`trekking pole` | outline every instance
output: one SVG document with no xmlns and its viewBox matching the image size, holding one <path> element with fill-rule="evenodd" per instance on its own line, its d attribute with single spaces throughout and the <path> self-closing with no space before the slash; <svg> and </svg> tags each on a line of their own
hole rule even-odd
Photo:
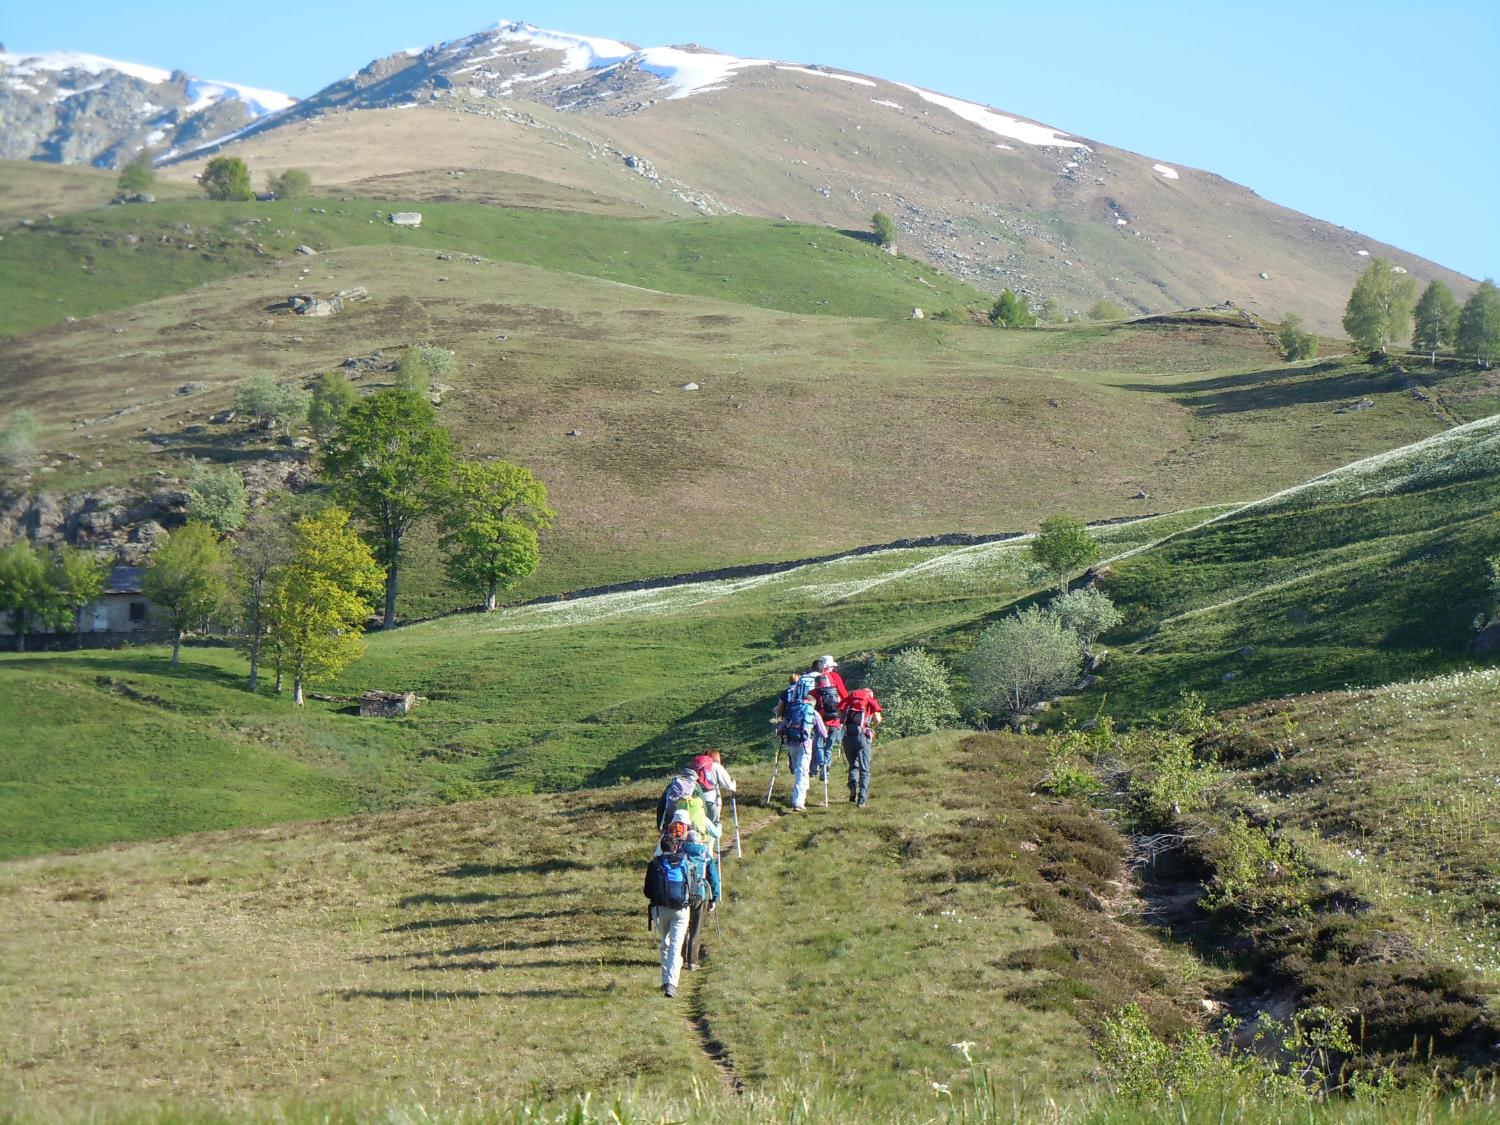
<svg viewBox="0 0 1500 1125">
<path fill-rule="evenodd" d="M 831 750 L 829 750 L 830 758 L 825 760 L 822 768 L 823 792 L 823 807 L 827 808 L 829 803 L 828 798 L 828 777 L 831 766 Z"/>
<path fill-rule="evenodd" d="M 732 815 L 735 832 L 735 841 L 736 859 L 742 858 L 739 823 L 737 813 L 737 804 L 734 796 L 731 796 L 731 805 Z"/>
<path fill-rule="evenodd" d="M 779 759 L 779 741 L 773 744 L 773 768 L 764 803 L 769 808 L 775 783 Z"/>
</svg>

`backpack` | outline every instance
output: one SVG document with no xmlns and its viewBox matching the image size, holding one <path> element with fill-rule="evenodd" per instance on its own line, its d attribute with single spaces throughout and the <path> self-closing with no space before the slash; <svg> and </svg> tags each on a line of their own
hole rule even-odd
<svg viewBox="0 0 1500 1125">
<path fill-rule="evenodd" d="M 717 788 L 714 778 L 714 768 L 716 764 L 711 755 L 703 754 L 693 759 L 692 763 L 697 773 L 700 786 L 705 790 L 713 790 Z"/>
<path fill-rule="evenodd" d="M 841 702 L 838 691 L 831 679 L 825 674 L 818 677 L 816 683 L 815 695 L 819 713 L 827 721 L 838 722 Z"/>
<path fill-rule="evenodd" d="M 646 872 L 644 893 L 653 906 L 675 909 L 689 906 L 697 893 L 696 874 L 684 850 L 679 850 L 661 854 L 651 860 Z"/>
<path fill-rule="evenodd" d="M 875 697 L 869 689 L 861 688 L 851 692 L 845 706 L 845 712 L 850 723 L 864 727 L 868 725 L 870 717 L 875 711 Z"/>
<path fill-rule="evenodd" d="M 780 728 L 780 732 L 784 741 L 804 741 L 809 737 L 815 725 L 814 720 L 816 713 L 814 706 L 803 701 L 798 701 L 788 708 Z"/>
<path fill-rule="evenodd" d="M 683 798 L 692 794 L 694 782 L 679 774 L 672 779 L 659 802 L 657 812 L 657 825 L 659 830 L 664 828 L 670 817 L 670 813 L 675 810 L 677 802 Z"/>
<path fill-rule="evenodd" d="M 796 698 L 800 701 L 810 694 L 815 694 L 819 678 L 819 674 L 815 672 L 806 672 L 801 675 L 795 686 L 798 694 Z"/>
</svg>

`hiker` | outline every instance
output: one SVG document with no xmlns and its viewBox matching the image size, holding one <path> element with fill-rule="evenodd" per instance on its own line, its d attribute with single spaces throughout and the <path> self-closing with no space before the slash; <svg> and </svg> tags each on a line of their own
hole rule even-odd
<svg viewBox="0 0 1500 1125">
<path fill-rule="evenodd" d="M 677 802 L 686 796 L 690 796 L 698 786 L 698 774 L 690 763 L 671 779 L 658 803 L 656 820 L 657 832 L 664 831 L 671 819 L 671 815 L 677 807 Z"/>
<path fill-rule="evenodd" d="M 798 686 L 802 678 L 802 673 L 793 672 L 789 675 L 787 687 L 781 692 L 773 709 L 770 721 L 774 727 L 779 727 L 788 710 L 792 705 L 800 700 L 805 693 L 798 690 Z"/>
<path fill-rule="evenodd" d="M 814 694 L 809 689 L 800 701 L 791 704 L 787 709 L 778 729 L 786 745 L 793 778 L 791 809 L 795 811 L 805 811 L 805 802 L 809 781 L 809 768 L 813 747 L 818 739 L 827 738 L 827 728 L 817 709 Z M 796 686 L 800 689 L 804 681 L 800 680 Z"/>
<path fill-rule="evenodd" d="M 696 884 L 698 892 L 691 903 L 683 955 L 685 967 L 688 971 L 695 971 L 701 963 L 701 938 L 703 926 L 708 916 L 716 911 L 721 891 L 719 860 L 716 850 L 695 832 L 689 831 L 685 848 L 689 863 L 693 865 Z"/>
<path fill-rule="evenodd" d="M 650 904 L 649 915 L 658 938 L 663 994 L 675 998 L 682 965 L 682 951 L 691 918 L 691 905 L 700 894 L 695 884 L 696 872 L 687 852 L 689 829 L 686 818 L 678 819 L 674 814 L 646 871 L 644 890 Z"/>
<path fill-rule="evenodd" d="M 691 830 L 696 832 L 713 853 L 717 856 L 717 845 L 722 830 L 719 824 L 709 817 L 704 792 L 701 787 L 696 786 L 692 792 L 676 801 L 672 814 L 683 814 L 687 816 Z"/>
<path fill-rule="evenodd" d="M 869 688 L 859 688 L 850 693 L 842 709 L 844 727 L 843 748 L 848 767 L 849 800 L 861 809 L 867 803 L 872 750 L 877 728 L 883 719 L 879 702 Z"/>
<path fill-rule="evenodd" d="M 833 657 L 825 654 L 819 657 L 812 668 L 815 674 L 814 689 L 817 709 L 827 728 L 827 733 L 815 743 L 813 754 L 813 773 L 826 783 L 831 769 L 834 747 L 842 741 L 842 724 L 841 709 L 849 693 Z"/>
<path fill-rule="evenodd" d="M 734 796 L 736 792 L 736 783 L 723 765 L 721 753 L 717 748 L 712 748 L 694 759 L 693 763 L 704 791 L 704 800 L 710 817 L 715 823 L 722 824 L 723 805 L 725 800 Z"/>
</svg>

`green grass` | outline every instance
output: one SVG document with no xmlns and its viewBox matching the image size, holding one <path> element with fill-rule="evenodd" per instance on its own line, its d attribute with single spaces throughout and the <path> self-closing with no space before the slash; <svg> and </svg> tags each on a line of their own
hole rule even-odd
<svg viewBox="0 0 1500 1125">
<path fill-rule="evenodd" d="M 1500 552 L 1494 426 L 1481 422 L 1313 483 L 1307 488 L 1234 512 L 1116 565 L 1105 586 L 1128 616 L 1103 679 L 1117 713 L 1137 717 L 1171 704 L 1182 689 L 1195 690 L 1220 707 L 1283 694 L 1384 683 L 1472 665 L 1473 619 L 1488 610 L 1487 559 Z"/>
<path fill-rule="evenodd" d="M 819 227 L 746 218 L 663 220 L 628 219 L 607 215 L 448 203 L 407 204 L 376 199 L 342 198 L 246 204 L 188 200 L 62 216 L 47 224 L 16 228 L 0 245 L 0 281 L 14 296 L 0 315 L 0 336 L 21 333 L 62 320 L 125 307 L 249 270 L 268 257 L 290 257 L 300 243 L 320 251 L 352 246 L 402 246 L 469 254 L 638 286 L 785 311 L 838 316 L 894 317 L 909 314 L 916 298 L 939 307 L 985 305 L 986 295 L 919 262 L 891 256 L 862 241 Z M 390 211 L 420 209 L 424 219 L 419 230 L 393 226 L 386 218 Z M 25 286 L 23 278 L 49 277 L 48 286 Z"/>
<path fill-rule="evenodd" d="M 1194 997 L 1223 983 L 1223 973 L 1139 925 L 1121 871 L 1123 841 L 1082 807 L 1036 794 L 1042 742 L 1008 736 L 946 734 L 880 746 L 868 809 L 836 803 L 795 816 L 741 802 L 744 859 L 725 858 L 726 901 L 699 973 L 685 975 L 681 998 L 664 1000 L 639 890 L 657 785 L 635 784 L 553 798 L 515 798 L 266 830 L 231 832 L 0 865 L 8 937 L 0 971 L 9 1017 L 0 1025 L 0 1111 L 21 1120 L 347 1120 L 372 1116 L 475 1121 L 551 1120 L 810 1120 L 1127 1122 L 1165 1119 L 1327 1121 L 1487 1120 L 1496 1091 L 1474 1084 L 1467 1106 L 1413 1093 L 1384 1106 L 1267 1095 L 1248 1083 L 1180 1102 L 1118 1099 L 1091 1052 L 1090 1026 L 1122 1001 L 1141 1002 L 1178 1027 L 1201 1019 Z M 740 771 L 747 795 L 765 785 L 765 767 Z M 710 1041 L 726 1049 L 718 1064 L 703 1049 Z"/>
</svg>

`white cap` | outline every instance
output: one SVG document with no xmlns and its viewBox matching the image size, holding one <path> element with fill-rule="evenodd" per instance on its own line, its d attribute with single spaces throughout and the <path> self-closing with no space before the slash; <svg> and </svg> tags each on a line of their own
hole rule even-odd
<svg viewBox="0 0 1500 1125">
<path fill-rule="evenodd" d="M 837 663 L 832 655 L 825 654 L 819 657 L 816 663 L 819 669 L 837 668 Z"/>
<path fill-rule="evenodd" d="M 678 822 L 691 825 L 691 818 L 688 811 L 684 809 L 681 809 L 676 811 L 673 817 L 673 822 Z"/>
</svg>

